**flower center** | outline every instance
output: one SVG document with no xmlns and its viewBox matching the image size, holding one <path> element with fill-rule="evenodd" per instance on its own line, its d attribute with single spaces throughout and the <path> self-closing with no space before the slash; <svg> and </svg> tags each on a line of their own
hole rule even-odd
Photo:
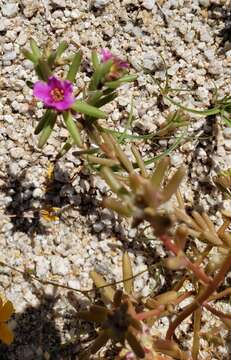
<svg viewBox="0 0 231 360">
<path fill-rule="evenodd" d="M 56 102 L 60 101 L 64 99 L 64 90 L 59 88 L 54 88 L 50 93 L 54 101 Z"/>
</svg>

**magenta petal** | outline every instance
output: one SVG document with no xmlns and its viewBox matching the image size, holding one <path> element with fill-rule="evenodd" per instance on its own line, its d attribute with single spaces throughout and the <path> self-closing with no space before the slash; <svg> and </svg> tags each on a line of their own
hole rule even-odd
<svg viewBox="0 0 231 360">
<path fill-rule="evenodd" d="M 105 48 L 101 50 L 101 57 L 103 62 L 107 62 L 109 60 L 113 58 L 113 54 L 107 49 L 106 50 Z"/>
<path fill-rule="evenodd" d="M 74 104 L 75 100 L 76 99 L 72 96 L 67 96 L 61 101 L 57 102 L 53 102 L 53 106 L 59 111 L 63 111 L 68 109 Z"/>
<path fill-rule="evenodd" d="M 48 86 L 49 86 L 51 90 L 55 88 L 59 88 L 61 87 L 61 83 L 64 82 L 60 80 L 54 76 L 52 76 L 48 78 Z"/>
<path fill-rule="evenodd" d="M 71 82 L 67 80 L 61 80 L 55 77 L 56 76 L 52 76 L 48 78 L 48 82 L 46 83 L 39 81 L 35 83 L 33 93 L 35 97 L 42 101 L 46 107 L 52 108 L 61 111 L 68 110 L 75 101 L 73 93 L 73 86 Z M 60 95 L 60 100 L 58 99 Z M 58 98 L 57 96 L 58 93 Z"/>
<path fill-rule="evenodd" d="M 62 88 L 64 91 L 64 93 L 68 95 L 68 94 L 72 94 L 73 90 L 73 85 L 70 81 L 66 80 L 62 81 Z"/>
<path fill-rule="evenodd" d="M 46 104 L 50 97 L 50 89 L 49 85 L 41 81 L 37 81 L 34 85 L 33 91 L 33 95 L 37 98 L 42 101 Z"/>
<path fill-rule="evenodd" d="M 120 61 L 119 63 L 119 67 L 122 68 L 128 68 L 129 67 L 129 63 L 124 61 Z"/>
</svg>

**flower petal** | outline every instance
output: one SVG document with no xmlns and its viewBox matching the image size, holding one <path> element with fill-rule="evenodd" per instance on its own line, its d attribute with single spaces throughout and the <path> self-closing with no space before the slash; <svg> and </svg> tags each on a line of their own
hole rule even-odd
<svg viewBox="0 0 231 360">
<path fill-rule="evenodd" d="M 54 106 L 54 108 L 60 111 L 63 111 L 68 109 L 74 104 L 75 100 L 75 98 L 74 97 L 69 95 L 70 96 L 65 96 L 63 100 L 58 102 L 53 102 L 52 106 Z"/>
<path fill-rule="evenodd" d="M 60 80 L 54 76 L 50 76 L 48 79 L 48 85 L 50 89 L 51 90 L 56 88 L 60 88 L 61 86 L 62 80 Z"/>
<path fill-rule="evenodd" d="M 122 68 L 128 68 L 129 67 L 129 63 L 125 61 L 121 60 L 120 60 L 118 64 L 119 67 Z"/>
<path fill-rule="evenodd" d="M 8 320 L 9 320 L 9 319 L 12 315 L 14 313 L 14 309 L 13 305 L 11 301 L 8 301 L 1 307 L 0 312 L 0 322 L 4 322 Z"/>
<path fill-rule="evenodd" d="M 46 83 L 39 81 L 35 83 L 34 88 L 34 96 L 36 97 L 44 103 L 48 108 L 52 108 L 57 110 L 60 111 L 68 110 L 75 101 L 73 93 L 73 87 L 72 83 L 68 80 L 61 80 L 54 76 L 52 76 L 48 78 L 48 82 Z M 56 89 L 60 91 L 60 94 L 62 90 L 63 100 L 62 98 L 59 102 L 57 100 L 53 94 L 53 90 L 57 90 Z"/>
<path fill-rule="evenodd" d="M 14 335 L 12 331 L 6 324 L 2 323 L 0 323 L 0 340 L 4 343 L 8 345 L 10 345 L 12 342 L 14 338 Z"/>
<path fill-rule="evenodd" d="M 49 102 L 50 96 L 50 89 L 49 85 L 43 82 L 39 81 L 37 81 L 34 86 L 33 91 L 33 95 L 40 100 L 41 100 L 46 104 L 48 100 Z"/>
<path fill-rule="evenodd" d="M 70 81 L 66 80 L 65 80 L 61 82 L 62 90 L 63 88 L 64 92 L 65 95 L 72 94 L 73 90 L 73 85 Z"/>
<path fill-rule="evenodd" d="M 103 62 L 107 62 L 109 60 L 113 58 L 113 55 L 108 49 L 104 48 L 101 50 L 101 57 Z"/>
</svg>

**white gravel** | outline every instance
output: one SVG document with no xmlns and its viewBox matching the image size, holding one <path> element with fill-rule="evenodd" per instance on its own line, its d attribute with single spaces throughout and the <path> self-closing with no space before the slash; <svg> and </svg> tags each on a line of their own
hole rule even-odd
<svg viewBox="0 0 231 360">
<path fill-rule="evenodd" d="M 37 119 L 42 116 L 41 105 L 31 107 L 32 91 L 26 84 L 26 80 L 35 81 L 36 77 L 30 62 L 24 59 L 20 49 L 27 44 L 29 37 L 34 37 L 40 45 L 49 41 L 55 47 L 60 40 L 68 40 L 71 52 L 80 47 L 87 64 L 92 49 L 106 47 L 111 48 L 114 53 L 127 58 L 138 75 L 137 84 L 122 87 L 117 101 L 104 108 L 110 114 L 106 124 L 121 131 L 125 127 L 133 96 L 134 114 L 134 130 L 138 133 L 155 132 L 163 122 L 166 114 L 175 107 L 169 104 L 166 110 L 158 106 L 157 96 L 159 92 L 158 81 L 163 85 L 165 78 L 164 58 L 171 88 L 194 89 L 175 96 L 175 101 L 181 101 L 188 107 L 201 109 L 210 106 L 214 86 L 218 88 L 220 97 L 230 94 L 231 58 L 229 46 L 218 47 L 222 39 L 218 35 L 224 25 L 223 19 L 213 19 L 208 7 L 213 4 L 225 5 L 225 1 L 194 0 L 190 1 L 176 0 L 121 0 L 50 0 L 0 1 L 1 6 L 0 17 L 0 74 L 0 234 L 0 255 L 9 265 L 28 270 L 41 278 L 53 280 L 74 287 L 86 289 L 93 285 L 87 273 L 94 268 L 104 274 L 109 281 L 121 279 L 121 258 L 123 246 L 130 248 L 135 273 L 144 270 L 147 264 L 152 264 L 164 254 L 161 246 L 154 243 L 154 253 L 148 256 L 144 245 L 136 243 L 137 229 L 131 229 L 131 224 L 123 221 L 110 212 L 99 207 L 99 202 L 107 191 L 106 182 L 92 176 L 82 166 L 82 162 L 71 152 L 55 166 L 55 183 L 56 191 L 51 198 L 45 196 L 46 182 L 46 171 L 49 160 L 56 155 L 67 135 L 66 131 L 56 126 L 53 134 L 42 151 L 38 151 L 36 138 L 33 133 Z M 190 113 L 191 120 L 184 141 L 173 153 L 171 161 L 174 168 L 185 162 L 189 169 L 188 177 L 182 187 L 187 203 L 198 202 L 216 216 L 217 207 L 221 202 L 221 195 L 214 189 L 212 195 L 202 184 L 205 178 L 212 184 L 211 178 L 219 171 L 231 167 L 231 132 L 219 118 L 211 131 L 205 119 Z M 6 268 L 0 282 L 0 291 L 13 301 L 17 313 L 38 305 L 41 286 L 27 281 L 19 274 Z M 166 150 L 174 143 L 174 139 L 159 139 L 141 146 L 142 156 L 147 159 Z M 17 359 L 17 344 L 25 360 L 39 359 L 31 338 L 25 344 L 22 339 L 9 351 L 8 360 Z M 143 296 L 165 284 L 164 278 L 150 279 L 146 273 L 136 279 L 136 291 L 142 291 Z M 49 224 L 39 218 L 39 209 L 45 206 L 66 207 L 59 222 Z M 56 320 L 62 344 L 68 339 L 68 332 L 64 330 L 69 321 L 67 316 L 62 321 Z M 66 289 L 58 291 L 61 297 L 59 305 L 67 314 L 70 310 L 65 299 Z M 89 80 L 88 74 L 79 73 L 76 86 L 82 86 L 84 82 Z M 222 360 L 227 360 L 227 351 L 224 345 Z M 51 287 L 45 287 L 45 293 L 51 293 Z M 152 75 L 145 74 L 145 70 L 151 71 Z M 206 351 L 200 359 L 206 359 Z M 75 173 L 74 181 L 70 180 Z"/>
</svg>

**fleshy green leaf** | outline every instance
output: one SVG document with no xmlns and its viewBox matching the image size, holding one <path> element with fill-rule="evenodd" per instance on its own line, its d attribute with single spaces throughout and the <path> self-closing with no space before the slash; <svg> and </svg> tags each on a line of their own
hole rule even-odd
<svg viewBox="0 0 231 360">
<path fill-rule="evenodd" d="M 68 46 L 67 42 L 63 41 L 59 44 L 59 45 L 56 51 L 56 60 L 58 60 L 66 49 L 68 48 Z"/>
<path fill-rule="evenodd" d="M 82 52 L 80 51 L 74 55 L 73 59 L 68 72 L 66 79 L 72 82 L 76 81 L 75 80 L 75 78 L 80 66 L 82 57 Z"/>
<path fill-rule="evenodd" d="M 97 70 L 100 64 L 98 56 L 97 51 L 93 50 L 91 56 L 93 66 L 95 70 Z"/>
<path fill-rule="evenodd" d="M 30 41 L 30 46 L 33 54 L 37 61 L 41 56 L 41 54 L 38 46 L 37 45 L 36 41 L 32 38 Z"/>
<path fill-rule="evenodd" d="M 77 127 L 75 122 L 74 121 L 70 112 L 71 111 L 68 111 L 63 113 L 63 118 L 66 126 L 75 143 L 78 147 L 82 147 L 82 143 L 79 131 Z"/>
<path fill-rule="evenodd" d="M 72 137 L 69 137 L 63 146 L 58 155 L 58 158 L 61 158 L 62 157 L 70 150 L 74 143 L 74 141 Z"/>
<path fill-rule="evenodd" d="M 48 64 L 45 60 L 41 59 L 38 60 L 38 64 L 35 68 L 35 70 L 39 78 L 45 81 L 47 81 L 49 76 L 51 75 L 51 71 Z"/>
<path fill-rule="evenodd" d="M 54 127 L 56 121 L 57 115 L 57 113 L 56 112 L 52 112 L 49 118 L 49 119 L 45 125 L 42 131 L 39 139 L 38 146 L 40 148 L 42 148 L 47 141 Z"/>
<path fill-rule="evenodd" d="M 102 97 L 96 101 L 95 102 L 94 106 L 98 107 L 99 108 L 110 102 L 111 102 L 118 96 L 117 92 L 114 92 L 110 94 Z"/>
<path fill-rule="evenodd" d="M 103 91 L 97 90 L 95 91 L 89 92 L 88 103 L 89 104 L 93 106 L 96 106 L 97 100 L 98 102 L 100 98 L 104 95 Z"/>
<path fill-rule="evenodd" d="M 37 63 L 37 57 L 32 53 L 26 49 L 22 49 L 22 52 L 25 58 L 29 60 L 35 64 Z"/>
<path fill-rule="evenodd" d="M 99 84 L 100 84 L 106 75 L 110 70 L 110 69 L 113 64 L 113 60 L 110 60 L 105 63 L 100 63 L 96 70 L 95 71 L 92 77 L 89 87 L 89 91 L 92 91 L 97 89 Z"/>
<path fill-rule="evenodd" d="M 104 85 L 108 87 L 108 88 L 115 89 L 121 85 L 121 84 L 131 82 L 136 80 L 137 79 L 137 75 L 127 75 L 125 76 L 124 76 L 117 80 L 104 83 L 106 84 Z"/>
<path fill-rule="evenodd" d="M 51 53 L 51 54 L 48 59 L 48 63 L 51 67 L 57 60 L 59 60 L 65 50 L 67 49 L 68 45 L 65 41 L 62 41 L 59 45 L 56 51 Z"/>
<path fill-rule="evenodd" d="M 91 117 L 98 118 L 106 118 L 107 116 L 107 114 L 106 113 L 91 105 L 90 105 L 84 101 L 78 100 L 72 105 L 72 110 L 76 111 L 77 112 L 82 113 Z"/>
<path fill-rule="evenodd" d="M 36 136 L 37 135 L 43 130 L 43 129 L 46 124 L 49 120 L 52 115 L 51 116 L 52 111 L 50 109 L 46 110 L 46 111 L 44 115 L 40 120 L 34 132 Z"/>
</svg>

